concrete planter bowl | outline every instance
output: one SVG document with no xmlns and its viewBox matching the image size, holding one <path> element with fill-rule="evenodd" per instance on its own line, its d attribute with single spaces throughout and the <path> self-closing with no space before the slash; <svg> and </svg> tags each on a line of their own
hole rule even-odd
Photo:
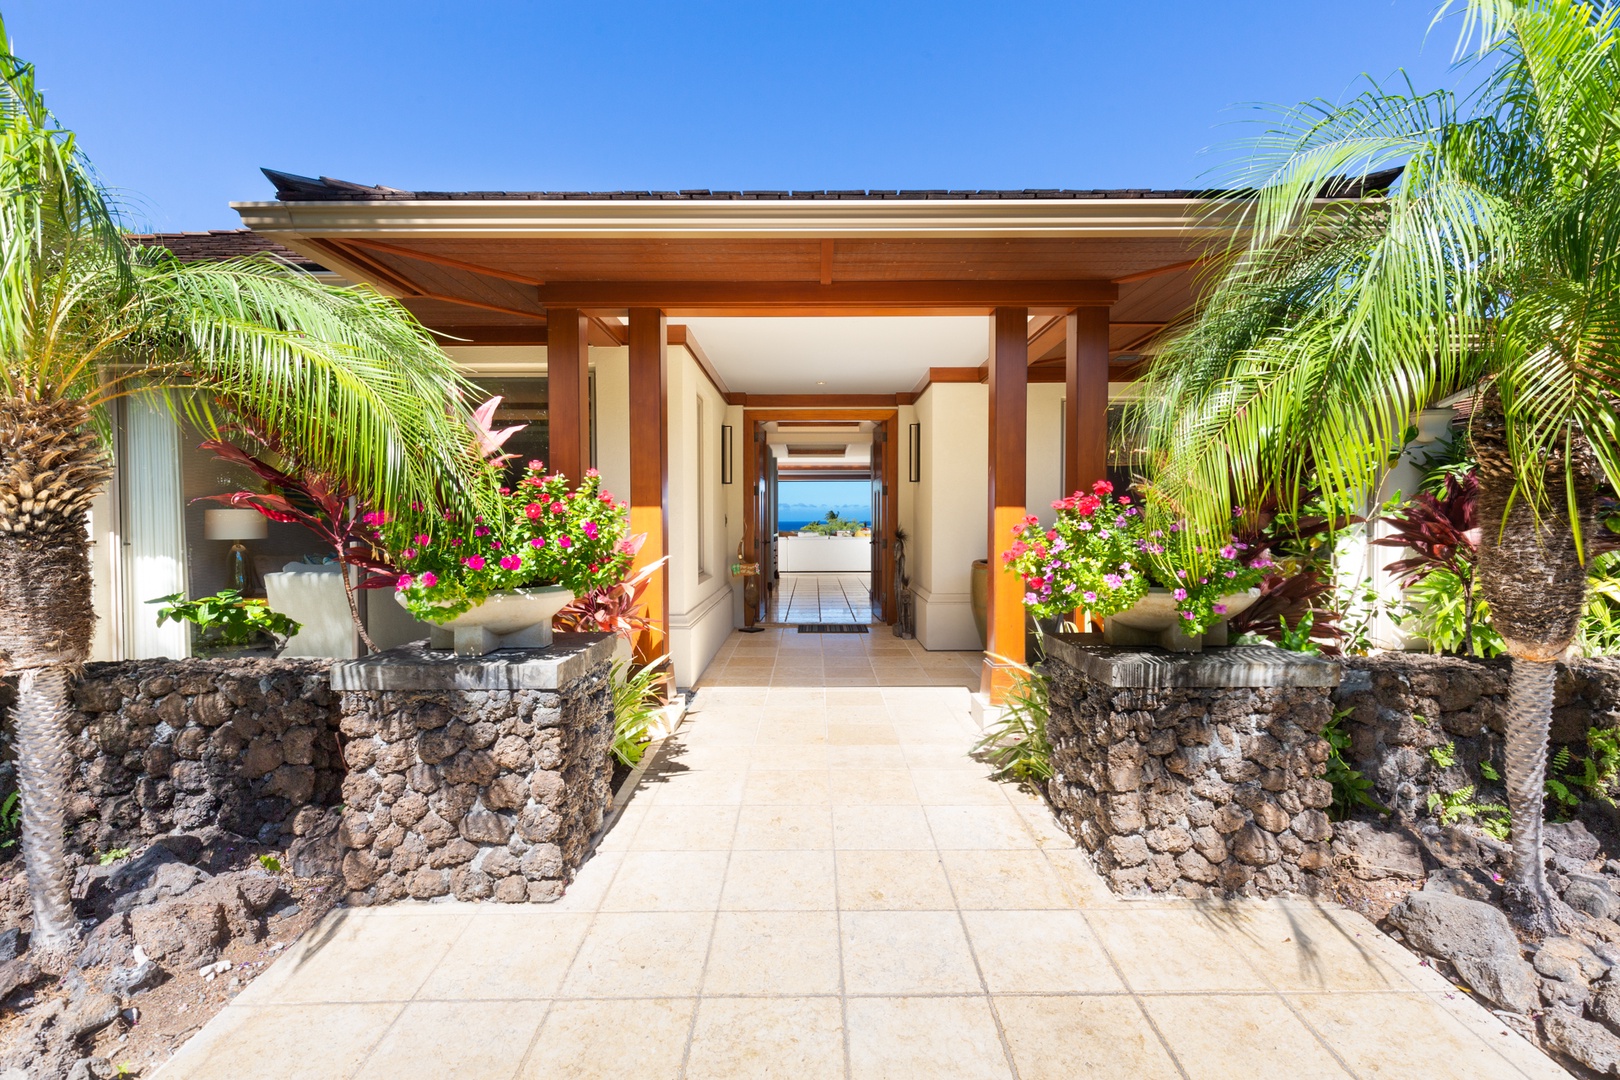
<svg viewBox="0 0 1620 1080">
<path fill-rule="evenodd" d="M 1201 635 L 1188 635 L 1181 631 L 1182 620 L 1170 589 L 1153 587 L 1132 607 L 1106 618 L 1104 624 L 1104 642 L 1109 645 L 1123 647 L 1160 647 L 1173 652 L 1201 652 L 1205 645 L 1223 646 L 1228 643 L 1227 621 L 1224 617 Z M 1259 589 L 1251 589 L 1246 592 L 1228 595 L 1220 599 L 1227 609 L 1227 617 L 1241 613 L 1259 598 Z"/>
<path fill-rule="evenodd" d="M 434 625 L 430 633 L 430 648 L 437 650 L 453 649 L 458 656 L 480 656 L 499 649 L 516 648 L 545 648 L 552 644 L 552 620 L 558 612 L 575 598 L 573 593 L 563 586 L 558 585 L 498 592 L 490 595 L 480 604 L 448 621 Z M 403 603 L 403 598 L 396 594 L 396 599 Z"/>
</svg>

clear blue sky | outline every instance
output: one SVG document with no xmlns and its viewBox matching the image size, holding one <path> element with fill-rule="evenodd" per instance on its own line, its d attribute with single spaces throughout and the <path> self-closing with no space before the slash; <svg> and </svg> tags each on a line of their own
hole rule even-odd
<svg viewBox="0 0 1620 1080">
<path fill-rule="evenodd" d="M 1062 187 L 1172 187 L 1192 185 L 1215 163 L 1210 153 L 1238 136 L 1254 104 L 1342 97 L 1363 72 L 1383 78 L 1405 65 L 1423 88 L 1448 82 L 1454 23 L 1427 35 L 1434 0 L 1376 0 L 1353 6 L 1316 0 L 1247 0 L 1226 6 L 1180 0 L 1043 3 L 524 3 L 507 0 L 303 4 L 249 0 L 0 0 L 16 49 L 37 64 L 52 108 L 75 130 L 109 182 L 132 200 L 136 223 L 164 230 L 235 227 L 228 200 L 270 196 L 258 166 L 423 189 Z"/>
<path fill-rule="evenodd" d="M 793 481 L 779 483 L 778 505 L 778 522 L 798 523 L 823 518 L 829 510 L 837 510 L 842 517 L 869 523 L 871 517 L 871 486 L 869 481 Z"/>
</svg>

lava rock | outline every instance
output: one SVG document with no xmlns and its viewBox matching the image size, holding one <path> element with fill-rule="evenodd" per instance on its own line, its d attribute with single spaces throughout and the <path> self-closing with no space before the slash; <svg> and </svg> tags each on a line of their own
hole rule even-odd
<svg viewBox="0 0 1620 1080">
<path fill-rule="evenodd" d="M 1531 962 L 1537 972 L 1549 978 L 1588 984 L 1605 975 L 1611 966 L 1599 958 L 1587 947 L 1569 937 L 1557 936 L 1547 938 L 1536 952 Z"/>
<path fill-rule="evenodd" d="M 1538 1008 L 1540 1000 L 1534 969 L 1520 955 L 1518 940 L 1505 913 L 1487 904 L 1447 893 L 1423 891 L 1413 894 L 1389 912 L 1389 921 L 1402 932 L 1413 947 L 1451 963 L 1468 987 L 1498 1006 L 1515 1012 L 1528 1013 Z"/>
<path fill-rule="evenodd" d="M 135 940 L 150 958 L 169 969 L 199 966 L 217 959 L 227 936 L 227 919 L 224 906 L 218 900 L 183 898 L 136 909 L 130 913 L 130 925 Z"/>
<path fill-rule="evenodd" d="M 1386 830 L 1368 822 L 1348 821 L 1335 824 L 1333 849 L 1341 864 L 1350 870 L 1354 876 L 1363 880 L 1397 879 L 1414 881 L 1424 879 L 1425 869 L 1417 842 L 1408 836 Z"/>
<path fill-rule="evenodd" d="M 121 1007 L 119 1001 L 111 995 L 103 992 L 90 991 L 76 1004 L 62 1020 L 62 1027 L 69 1040 L 76 1040 L 101 1030 L 118 1019 Z"/>
<path fill-rule="evenodd" d="M 18 928 L 14 927 L 0 933 L 0 963 L 8 962 L 16 958 L 18 951 L 18 943 L 20 932 Z"/>
<path fill-rule="evenodd" d="M 114 912 L 126 912 L 135 908 L 181 896 L 208 879 L 210 875 L 196 867 L 183 862 L 176 861 L 160 864 L 146 879 L 146 884 L 137 890 L 121 894 L 114 900 L 113 907 Z"/>
<path fill-rule="evenodd" d="M 1567 822 L 1555 823 L 1549 822 L 1544 827 L 1544 843 L 1552 853 L 1585 863 L 1597 858 L 1601 851 L 1601 843 L 1578 819 Z"/>
<path fill-rule="evenodd" d="M 106 992 L 123 999 L 131 997 L 143 990 L 149 989 L 161 983 L 166 975 L 155 961 L 148 959 L 134 966 L 115 969 L 104 981 L 103 988 Z"/>
<path fill-rule="evenodd" d="M 116 912 L 93 929 L 87 937 L 74 964 L 75 969 L 85 969 L 110 964 L 123 963 L 131 954 L 135 944 L 131 932 L 128 914 Z"/>
<path fill-rule="evenodd" d="M 1603 1023 L 1613 1032 L 1620 1034 L 1620 984 L 1606 980 L 1597 986 L 1588 1007 L 1591 1015 Z"/>
<path fill-rule="evenodd" d="M 1572 876 L 1563 893 L 1562 900 L 1572 908 L 1597 919 L 1615 919 L 1620 913 L 1620 899 L 1606 881 L 1599 877 L 1584 874 Z"/>
<path fill-rule="evenodd" d="M 1620 1075 L 1620 1038 L 1601 1025 L 1561 1011 L 1550 1011 L 1541 1017 L 1541 1027 L 1547 1046 L 1601 1075 Z"/>
<path fill-rule="evenodd" d="M 1496 904 L 1501 898 L 1501 887 L 1486 873 L 1477 869 L 1472 870 L 1448 867 L 1431 871 L 1424 886 L 1424 891 L 1446 893 L 1485 903 Z"/>
<path fill-rule="evenodd" d="M 0 1001 L 2 1001 L 19 988 L 30 986 L 39 979 L 41 974 L 37 968 L 28 960 L 14 958 L 0 965 Z"/>
</svg>

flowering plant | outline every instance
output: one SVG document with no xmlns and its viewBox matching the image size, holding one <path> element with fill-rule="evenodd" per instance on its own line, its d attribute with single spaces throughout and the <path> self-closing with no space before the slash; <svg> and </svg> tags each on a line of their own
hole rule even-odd
<svg viewBox="0 0 1620 1080">
<path fill-rule="evenodd" d="M 1038 518 L 1030 516 L 1014 529 L 1015 543 L 1003 555 L 1004 562 L 1025 581 L 1024 605 L 1039 618 L 1056 618 L 1082 608 L 1103 617 L 1127 609 L 1141 597 L 1148 587 L 1139 547 L 1143 531 L 1141 512 L 1128 496 L 1115 497 L 1110 482 L 1099 479 L 1088 493 L 1080 492 L 1052 504 L 1058 514 L 1052 529 L 1042 530 Z"/>
<path fill-rule="evenodd" d="M 583 482 L 570 492 L 567 478 L 560 474 L 546 475 L 542 461 L 531 461 L 515 487 L 503 488 L 488 512 L 469 518 L 451 511 L 434 517 L 419 510 L 395 519 L 377 513 L 368 517 L 400 573 L 396 588 L 415 617 L 442 623 L 470 609 L 493 593 L 519 588 L 561 585 L 577 596 L 614 586 L 623 578 L 637 547 L 627 536 L 628 509 L 601 488 L 598 472 L 589 469 Z"/>
<path fill-rule="evenodd" d="M 1014 528 L 1015 542 L 1002 558 L 1024 580 L 1026 608 L 1039 618 L 1060 618 L 1080 608 L 1096 616 L 1109 616 L 1130 608 L 1155 584 L 1170 590 L 1187 634 L 1202 633 L 1227 613 L 1221 598 L 1256 587 L 1273 564 L 1265 554 L 1233 538 L 1214 553 L 1179 542 L 1182 524 L 1174 521 L 1163 528 L 1151 527 L 1142 509 L 1127 496 L 1116 496 L 1109 480 L 1097 480 L 1089 493 L 1079 491 L 1052 504 L 1057 516 L 1052 528 L 1043 530 L 1037 518 L 1030 516 Z"/>
</svg>

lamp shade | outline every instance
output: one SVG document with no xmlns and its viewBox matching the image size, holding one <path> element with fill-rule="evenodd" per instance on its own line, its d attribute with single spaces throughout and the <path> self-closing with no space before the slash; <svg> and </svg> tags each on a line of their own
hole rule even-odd
<svg viewBox="0 0 1620 1080">
<path fill-rule="evenodd" d="M 256 510 L 249 508 L 221 508 L 204 510 L 205 537 L 210 540 L 244 540 L 263 539 L 267 534 L 266 518 Z"/>
</svg>

